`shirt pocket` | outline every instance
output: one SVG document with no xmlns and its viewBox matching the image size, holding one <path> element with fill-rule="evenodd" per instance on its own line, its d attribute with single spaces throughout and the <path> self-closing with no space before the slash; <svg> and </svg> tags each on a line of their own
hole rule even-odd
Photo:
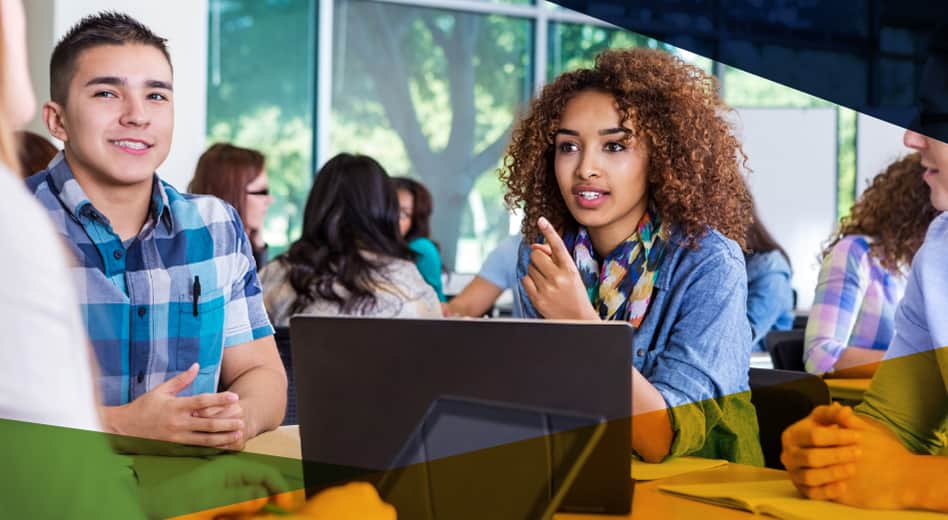
<svg viewBox="0 0 948 520">
<path fill-rule="evenodd" d="M 177 372 L 186 370 L 196 361 L 200 366 L 200 374 L 215 373 L 222 359 L 225 300 L 223 288 L 203 292 L 198 300 L 196 310 L 192 294 L 187 294 L 180 297 L 177 311 L 174 316 L 177 322 L 173 356 Z"/>
</svg>

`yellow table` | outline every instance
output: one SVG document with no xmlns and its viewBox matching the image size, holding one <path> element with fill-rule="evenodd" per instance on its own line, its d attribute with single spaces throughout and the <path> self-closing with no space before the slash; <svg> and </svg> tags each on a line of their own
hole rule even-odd
<svg viewBox="0 0 948 520">
<path fill-rule="evenodd" d="M 300 438 L 298 425 L 291 425 L 289 426 L 282 426 L 275 430 L 260 435 L 247 441 L 244 451 L 252 453 L 298 459 L 302 459 Z"/>
<path fill-rule="evenodd" d="M 858 402 L 862 400 L 865 392 L 868 388 L 871 382 L 871 378 L 862 379 L 840 378 L 823 378 L 829 390 L 832 399 L 838 400 Z"/>
<path fill-rule="evenodd" d="M 681 475 L 660 480 L 635 484 L 632 511 L 636 514 L 626 516 L 584 515 L 560 513 L 555 516 L 555 520 L 605 520 L 617 518 L 654 518 L 691 520 L 696 518 L 737 519 L 754 517 L 750 513 L 702 503 L 697 501 L 680 498 L 660 492 L 657 486 L 671 484 L 685 484 L 774 480 L 786 478 L 786 472 L 737 464 L 730 464 L 723 467 Z M 294 458 L 301 458 L 301 451 L 298 426 L 284 426 L 274 431 L 263 434 L 247 442 L 245 451 L 261 454 Z"/>
</svg>

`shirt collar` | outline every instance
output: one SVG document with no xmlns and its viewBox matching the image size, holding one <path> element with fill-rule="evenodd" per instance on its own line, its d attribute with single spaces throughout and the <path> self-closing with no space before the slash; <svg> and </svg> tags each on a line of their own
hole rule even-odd
<svg viewBox="0 0 948 520">
<path fill-rule="evenodd" d="M 83 215 L 108 223 L 108 219 L 95 208 L 74 176 L 72 171 L 65 159 L 64 152 L 60 151 L 49 164 L 49 177 L 53 190 L 65 208 L 69 212 L 78 220 Z M 151 213 L 150 217 L 154 222 L 162 221 L 167 227 L 169 232 L 173 232 L 173 221 L 167 192 L 164 184 L 157 175 L 153 173 L 153 179 L 150 209 Z"/>
</svg>

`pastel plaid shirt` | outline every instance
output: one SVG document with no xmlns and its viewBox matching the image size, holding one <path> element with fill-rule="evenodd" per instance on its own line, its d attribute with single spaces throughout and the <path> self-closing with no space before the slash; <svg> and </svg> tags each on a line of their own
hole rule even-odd
<svg viewBox="0 0 948 520">
<path fill-rule="evenodd" d="M 852 235 L 841 239 L 824 259 L 818 281 L 813 304 L 810 311 L 805 335 L 804 360 L 807 371 L 816 374 L 830 372 L 846 348 L 852 346 L 870 349 L 886 350 L 893 337 L 895 310 L 905 291 L 905 275 L 901 272 L 891 272 L 881 266 L 878 260 L 869 253 L 870 242 L 866 236 Z"/>
<path fill-rule="evenodd" d="M 155 175 L 148 221 L 137 236 L 124 245 L 104 215 L 93 207 L 61 153 L 51 162 L 49 168 L 27 179 L 28 186 L 49 213 L 56 228 L 76 257 L 77 265 L 71 269 L 78 291 L 82 314 L 101 369 L 99 385 L 106 406 L 128 403 L 198 361 L 201 370 L 194 382 L 179 396 L 217 391 L 224 348 L 248 342 L 274 333 L 264 308 L 251 248 L 236 210 L 217 198 L 180 193 Z"/>
</svg>

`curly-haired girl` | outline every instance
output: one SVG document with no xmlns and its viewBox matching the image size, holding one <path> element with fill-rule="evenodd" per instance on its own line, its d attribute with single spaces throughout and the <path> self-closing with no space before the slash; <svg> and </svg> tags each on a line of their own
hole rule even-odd
<svg viewBox="0 0 948 520">
<path fill-rule="evenodd" d="M 597 57 L 594 68 L 565 73 L 543 89 L 515 130 L 501 173 L 509 204 L 521 207 L 525 216 L 518 269 L 524 316 L 557 319 L 626 320 L 638 329 L 632 345 L 632 448 L 647 461 L 658 461 L 669 455 L 691 454 L 761 465 L 762 461 L 755 413 L 747 391 L 751 334 L 746 315 L 746 277 L 742 248 L 751 216 L 750 198 L 740 173 L 742 149 L 721 114 L 728 109 L 717 95 L 714 80 L 701 70 L 659 50 L 608 50 Z M 542 233 L 544 243 L 531 245 Z"/>
<path fill-rule="evenodd" d="M 905 276 L 911 261 L 924 239 L 927 228 L 938 213 L 930 200 L 931 192 L 923 177 L 924 169 L 916 152 L 894 162 L 876 177 L 831 237 L 822 254 L 822 266 L 807 325 L 804 352 L 805 367 L 809 372 L 844 377 L 871 377 L 892 339 L 895 310 L 905 291 Z"/>
</svg>

